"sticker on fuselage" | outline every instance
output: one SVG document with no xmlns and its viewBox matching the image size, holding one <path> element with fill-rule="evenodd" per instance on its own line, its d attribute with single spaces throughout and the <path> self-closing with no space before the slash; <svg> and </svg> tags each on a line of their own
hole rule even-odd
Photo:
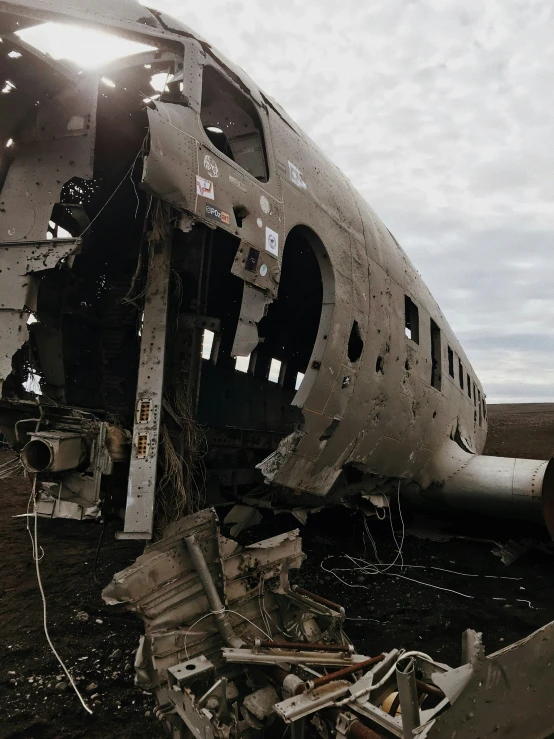
<svg viewBox="0 0 554 739">
<path fill-rule="evenodd" d="M 266 226 L 266 242 L 265 247 L 266 251 L 278 258 L 279 251 L 278 248 L 278 243 L 279 237 L 278 233 Z"/>
<path fill-rule="evenodd" d="M 208 154 L 204 155 L 204 167 L 211 177 L 218 178 L 219 174 L 218 166 L 216 161 L 213 157 Z"/>
<path fill-rule="evenodd" d="M 217 220 L 227 225 L 231 224 L 230 223 L 230 216 L 228 213 L 224 212 L 213 206 L 206 204 L 205 209 L 206 217 Z"/>
<path fill-rule="evenodd" d="M 291 182 L 301 189 L 307 189 L 307 185 L 303 179 L 302 174 L 300 170 L 295 164 L 288 160 L 289 171 L 289 175 Z"/>
<path fill-rule="evenodd" d="M 268 271 L 268 268 L 266 264 L 261 264 L 260 269 L 259 267 L 259 272 L 261 276 L 261 277 L 265 277 Z"/>
<path fill-rule="evenodd" d="M 196 189 L 197 195 L 213 200 L 214 198 L 214 185 L 212 181 L 205 179 L 196 174 Z"/>
<path fill-rule="evenodd" d="M 245 265 L 245 270 L 252 272 L 256 272 L 256 270 L 260 254 L 258 250 L 252 247 L 250 247 L 247 257 Z"/>
<path fill-rule="evenodd" d="M 270 205 L 269 201 L 265 195 L 260 196 L 260 206 L 262 210 L 265 214 L 269 214 L 270 212 Z"/>
</svg>

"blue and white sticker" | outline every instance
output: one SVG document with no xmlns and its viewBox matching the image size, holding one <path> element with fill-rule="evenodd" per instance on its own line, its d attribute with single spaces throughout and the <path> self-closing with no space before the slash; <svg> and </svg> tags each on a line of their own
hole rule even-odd
<svg viewBox="0 0 554 739">
<path fill-rule="evenodd" d="M 262 264 L 259 269 L 259 274 L 260 272 L 261 277 L 265 277 L 267 273 L 268 269 L 268 268 L 266 264 Z"/>
<path fill-rule="evenodd" d="M 270 228 L 266 226 L 266 242 L 265 246 L 265 250 L 277 258 L 279 254 L 279 250 L 278 246 L 279 242 L 279 237 L 278 233 L 274 231 Z"/>
</svg>

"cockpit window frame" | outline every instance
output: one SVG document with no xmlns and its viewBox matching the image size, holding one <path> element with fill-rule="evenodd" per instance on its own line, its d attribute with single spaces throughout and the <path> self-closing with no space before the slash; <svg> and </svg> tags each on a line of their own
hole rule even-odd
<svg viewBox="0 0 554 739">
<path fill-rule="evenodd" d="M 211 60 L 206 60 L 202 66 L 197 117 L 197 122 L 202 136 L 201 143 L 211 149 L 214 154 L 222 158 L 242 174 L 252 179 L 257 185 L 265 188 L 273 182 L 274 172 L 268 111 L 256 101 L 255 97 L 242 87 L 236 83 L 223 67 Z M 220 149 L 212 142 L 206 131 L 202 122 L 202 95 L 204 87 L 204 77 L 206 68 L 211 68 L 224 79 L 227 84 L 236 90 L 237 95 L 246 97 L 254 108 L 259 120 L 261 127 L 263 151 L 267 173 L 267 180 L 260 180 Z"/>
</svg>

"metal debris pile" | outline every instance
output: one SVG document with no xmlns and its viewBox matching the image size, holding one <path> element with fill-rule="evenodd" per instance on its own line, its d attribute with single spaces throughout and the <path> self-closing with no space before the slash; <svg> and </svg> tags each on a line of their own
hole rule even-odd
<svg viewBox="0 0 554 739">
<path fill-rule="evenodd" d="M 220 533 L 214 509 L 198 512 L 166 527 L 162 540 L 150 545 L 132 566 L 117 574 L 102 595 L 109 605 L 123 605 L 140 615 L 146 625 L 135 663 L 138 684 L 156 693 L 158 717 L 168 725 L 173 739 L 198 738 L 281 737 L 290 729 L 290 737 L 358 737 L 363 739 L 453 736 L 450 729 L 456 728 L 456 737 L 475 736 L 475 727 L 483 727 L 482 737 L 509 730 L 508 711 L 502 709 L 526 686 L 535 701 L 545 701 L 545 671 L 553 650 L 545 630 L 486 658 L 479 633 L 465 631 L 462 647 L 462 666 L 453 669 L 420 652 L 394 648 L 373 656 L 358 654 L 343 630 L 345 613 L 341 605 L 288 583 L 289 569 L 299 568 L 304 558 L 297 529 L 243 548 Z M 536 723 L 548 720 L 537 711 Z"/>
</svg>

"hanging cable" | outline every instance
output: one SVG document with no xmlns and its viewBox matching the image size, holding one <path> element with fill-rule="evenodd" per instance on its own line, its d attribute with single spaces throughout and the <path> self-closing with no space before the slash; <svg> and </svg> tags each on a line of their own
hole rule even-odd
<svg viewBox="0 0 554 739">
<path fill-rule="evenodd" d="M 29 514 L 27 517 L 27 528 L 31 538 L 33 550 L 33 558 L 35 562 L 35 569 L 43 606 L 43 627 L 46 638 L 52 652 L 61 666 L 83 707 L 91 715 L 93 712 L 86 703 L 78 689 L 71 675 L 62 659 L 58 653 L 50 637 L 47 624 L 47 605 L 40 572 L 40 561 L 44 555 L 38 556 L 38 516 L 36 494 L 37 476 L 34 475 L 33 485 L 31 495 L 33 503 L 34 533 L 31 533 L 29 525 Z"/>
</svg>

